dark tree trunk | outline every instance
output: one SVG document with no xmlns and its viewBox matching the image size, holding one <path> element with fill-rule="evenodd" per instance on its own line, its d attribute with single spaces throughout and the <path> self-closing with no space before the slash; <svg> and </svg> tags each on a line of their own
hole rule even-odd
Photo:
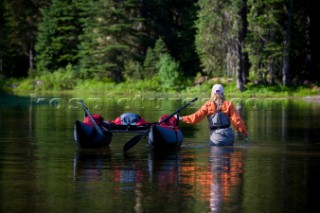
<svg viewBox="0 0 320 213">
<path fill-rule="evenodd" d="M 283 59 L 282 78 L 282 83 L 284 86 L 288 85 L 289 81 L 290 67 L 290 57 L 291 39 L 291 32 L 292 14 L 293 0 L 290 0 L 289 3 L 290 4 L 286 6 L 286 26 L 284 40 L 284 55 Z"/>
<path fill-rule="evenodd" d="M 248 54 L 244 52 L 243 51 L 244 46 L 244 42 L 247 32 L 247 25 L 248 27 L 247 18 L 247 11 L 246 0 L 244 0 L 242 8 L 241 7 L 239 13 L 241 24 L 239 31 L 239 35 L 237 45 L 237 51 L 238 63 L 236 76 L 237 78 L 237 88 L 242 92 L 244 88 L 244 84 L 247 83 L 247 79 L 249 74 L 249 65 Z"/>
<path fill-rule="evenodd" d="M 238 41 L 237 44 L 237 53 L 238 63 L 239 63 L 236 70 L 237 86 L 237 88 L 241 91 L 243 91 L 244 87 L 243 75 L 242 64 L 243 63 L 242 60 L 242 48 L 241 41 Z"/>
<path fill-rule="evenodd" d="M 306 30 L 305 34 L 306 44 L 306 51 L 305 64 L 305 68 L 306 76 L 303 76 L 309 80 L 312 80 L 311 77 L 313 73 L 313 61 L 311 45 L 311 41 L 310 28 L 311 28 L 310 23 L 310 18 L 309 14 L 306 14 Z"/>
<path fill-rule="evenodd" d="M 32 45 L 29 49 L 29 70 L 33 71 L 32 70 L 34 69 L 34 58 Z"/>
</svg>

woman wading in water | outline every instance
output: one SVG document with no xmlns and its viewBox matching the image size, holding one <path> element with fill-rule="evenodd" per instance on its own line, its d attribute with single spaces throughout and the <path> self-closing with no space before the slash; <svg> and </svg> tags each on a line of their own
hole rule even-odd
<svg viewBox="0 0 320 213">
<path fill-rule="evenodd" d="M 199 110 L 194 113 L 190 115 L 184 116 L 179 117 L 179 120 L 185 123 L 194 124 L 201 122 L 206 116 L 209 122 L 210 134 L 210 145 L 227 146 L 233 146 L 235 137 L 231 125 L 238 131 L 244 135 L 246 142 L 248 142 L 248 132 L 246 127 L 241 117 L 236 109 L 230 101 L 225 100 L 223 87 L 219 84 L 215 84 L 212 88 L 211 96 L 210 100 L 205 103 Z"/>
</svg>

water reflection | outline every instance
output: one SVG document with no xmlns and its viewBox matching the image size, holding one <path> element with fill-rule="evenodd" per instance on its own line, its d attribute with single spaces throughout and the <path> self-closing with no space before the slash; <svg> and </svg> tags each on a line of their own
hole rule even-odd
<svg viewBox="0 0 320 213">
<path fill-rule="evenodd" d="M 74 160 L 74 181 L 99 181 L 102 179 L 102 175 L 103 171 L 106 167 L 108 164 L 110 167 L 111 161 L 111 151 L 109 147 L 108 148 L 101 150 L 84 150 L 78 149 L 75 155 Z"/>
<path fill-rule="evenodd" d="M 147 162 L 143 157 L 129 154 L 122 156 L 121 153 L 114 153 L 110 147 L 97 150 L 83 150 L 79 149 L 76 153 L 74 159 L 74 179 L 81 194 L 77 195 L 84 197 L 89 196 L 92 190 L 98 190 L 97 187 L 103 185 L 102 189 L 106 194 L 99 199 L 109 199 L 111 204 L 112 203 L 117 200 L 119 207 L 123 209 L 128 208 L 133 205 L 135 212 L 142 212 L 142 202 L 143 194 L 142 189 L 147 179 L 146 176 L 148 175 Z M 121 202 L 130 202 L 125 206 L 121 206 Z M 125 199 L 128 195 L 131 199 Z"/>
<path fill-rule="evenodd" d="M 173 151 L 161 152 L 157 152 L 152 149 L 149 153 L 148 164 L 148 168 L 150 176 L 150 181 L 154 182 L 155 181 L 158 183 L 159 189 L 165 193 L 170 193 L 175 192 L 178 186 L 179 182 L 181 178 L 181 165 L 182 161 L 181 156 L 181 150 Z"/>
<path fill-rule="evenodd" d="M 149 151 L 147 141 L 143 140 L 125 156 L 122 152 L 123 144 L 130 139 L 131 135 L 117 135 L 109 146 L 100 150 L 78 150 L 73 138 L 73 126 L 75 119 L 83 118 L 83 110 L 57 110 L 51 106 L 34 103 L 30 105 L 30 99 L 24 99 L 23 104 L 18 102 L 13 104 L 0 96 L 0 175 L 0 191 L 4 194 L 0 198 L 1 212 L 45 212 L 49 210 L 69 212 L 101 212 L 109 210 L 121 212 L 218 212 L 267 212 L 312 212 L 312 209 L 318 209 L 317 196 L 320 189 L 318 169 L 320 164 L 319 130 L 320 122 L 319 115 L 320 103 L 281 102 L 281 106 L 261 107 L 255 110 L 247 104 L 242 105 L 241 112 L 249 128 L 250 142 L 247 146 L 242 146 L 243 142 L 240 138 L 234 147 L 207 147 L 208 130 L 206 121 L 195 126 L 182 125 L 185 140 L 182 149 L 176 152 L 160 153 Z M 123 111 L 117 105 L 108 104 L 97 113 L 113 118 Z M 157 120 L 164 111 L 152 111 L 147 106 L 152 106 L 151 102 L 145 105 L 147 110 L 138 112 L 150 120 Z M 164 112 L 170 111 L 181 103 L 170 102 Z M 188 108 L 184 111 L 185 115 L 195 110 Z"/>
<path fill-rule="evenodd" d="M 240 197 L 236 191 L 242 183 L 243 163 L 243 154 L 239 151 L 235 151 L 235 147 L 225 147 L 212 146 L 210 149 L 210 170 L 211 174 L 210 193 L 209 204 L 210 202 L 210 212 L 221 212 L 223 206 L 228 207 L 229 203 L 234 203 L 241 202 Z"/>
</svg>

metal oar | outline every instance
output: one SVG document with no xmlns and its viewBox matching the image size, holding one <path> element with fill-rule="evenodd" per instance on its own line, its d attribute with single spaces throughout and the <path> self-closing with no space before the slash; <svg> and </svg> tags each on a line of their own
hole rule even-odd
<svg viewBox="0 0 320 213">
<path fill-rule="evenodd" d="M 81 98 L 79 101 L 83 108 L 86 113 L 86 115 L 88 115 L 95 128 L 95 129 L 99 135 L 103 136 L 105 139 L 105 136 L 100 128 L 97 124 L 87 108 Z"/>
</svg>

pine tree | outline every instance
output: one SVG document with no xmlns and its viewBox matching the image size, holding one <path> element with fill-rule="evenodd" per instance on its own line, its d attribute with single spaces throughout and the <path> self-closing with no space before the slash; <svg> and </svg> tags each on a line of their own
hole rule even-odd
<svg viewBox="0 0 320 213">
<path fill-rule="evenodd" d="M 200 9 L 197 24 L 198 32 L 196 38 L 197 51 L 200 57 L 204 71 L 208 76 L 222 76 L 231 77 L 236 76 L 238 89 L 243 91 L 244 83 L 246 82 L 248 66 L 244 66 L 247 64 L 247 58 L 244 52 L 244 39 L 246 35 L 246 8 L 245 1 L 239 0 L 225 1 L 219 0 L 215 1 L 209 0 L 200 0 L 199 3 Z"/>
<path fill-rule="evenodd" d="M 3 63 L 5 52 L 5 43 L 6 45 L 5 38 L 5 28 L 4 11 L 4 1 L 1 1 L 0 4 L 0 39 L 1 37 L 0 42 L 0 79 L 1 81 L 4 76 L 4 63 Z"/>
<path fill-rule="evenodd" d="M 251 77 L 254 82 L 260 82 L 272 84 L 277 80 L 280 75 L 283 59 L 283 33 L 284 35 L 283 26 L 283 16 L 284 0 L 248 0 L 248 23 L 249 23 L 247 40 L 246 45 L 251 65 Z"/>
<path fill-rule="evenodd" d="M 6 24 L 3 29 L 5 30 L 6 34 L 3 34 L 2 38 L 6 38 L 3 50 L 6 51 L 5 55 L 9 57 L 5 60 L 19 60 L 20 62 L 14 66 L 10 65 L 10 61 L 6 61 L 7 68 L 12 69 L 11 72 L 19 76 L 25 76 L 28 70 L 31 71 L 34 69 L 34 46 L 36 41 L 37 27 L 38 22 L 40 18 L 40 14 L 39 9 L 44 2 L 42 1 L 41 3 L 36 0 L 27 0 L 23 1 L 19 0 L 6 0 L 1 3 L 4 10 L 2 14 Z"/>
<path fill-rule="evenodd" d="M 36 47 L 37 57 L 36 55 L 37 69 L 39 71 L 48 71 L 52 72 L 57 70 L 60 68 L 65 68 L 69 64 L 76 65 L 78 60 L 77 55 L 79 42 L 78 38 L 82 31 L 78 18 L 78 14 L 77 1 L 69 0 L 52 0 L 52 4 L 44 9 L 42 11 L 43 18 L 39 25 L 39 32 Z"/>
<path fill-rule="evenodd" d="M 319 14 L 317 9 L 310 0 L 295 0 L 297 1 L 288 0 L 285 6 L 285 17 L 287 17 L 285 24 L 285 38 L 286 49 L 285 59 L 290 63 L 285 66 L 284 64 L 283 71 L 282 82 L 284 85 L 292 83 L 300 84 L 307 80 L 315 83 L 319 82 L 320 76 L 319 68 L 320 66 L 320 61 L 317 60 L 320 56 L 319 40 L 320 34 L 317 28 L 317 22 Z M 284 72 L 288 72 L 286 77 Z"/>
<path fill-rule="evenodd" d="M 158 70 L 158 74 L 160 82 L 163 88 L 170 90 L 177 89 L 179 88 L 181 80 L 181 71 L 180 64 L 173 59 L 168 53 L 164 53 L 166 54 L 162 54 L 159 61 L 156 65 Z"/>
<path fill-rule="evenodd" d="M 140 55 L 139 48 L 139 25 L 140 21 L 138 13 L 138 6 L 136 1 L 94 0 L 96 1 L 84 1 L 81 6 L 82 10 L 82 17 L 81 21 L 84 28 L 84 33 L 81 37 L 81 43 L 79 47 L 80 69 L 84 77 L 91 77 L 93 76 L 106 77 L 118 82 L 123 80 L 123 76 L 126 64 L 129 61 L 139 61 Z"/>
<path fill-rule="evenodd" d="M 167 45 L 170 55 L 177 61 L 179 61 L 183 71 L 187 76 L 193 76 L 199 69 L 199 58 L 195 50 L 195 46 L 194 42 L 196 29 L 194 26 L 194 22 L 196 18 L 198 7 L 193 0 L 186 0 L 182 1 L 178 0 L 146 0 L 141 2 L 141 18 L 143 18 L 143 23 L 145 36 L 143 38 L 145 42 L 142 44 L 146 47 L 145 50 L 152 47 L 160 36 Z"/>
<path fill-rule="evenodd" d="M 143 67 L 144 69 L 143 74 L 143 78 L 148 79 L 149 79 L 158 74 L 158 71 L 157 64 L 160 60 L 162 55 L 166 54 L 170 54 L 169 53 L 167 46 L 164 42 L 162 38 L 159 38 L 156 42 L 154 48 L 149 48 L 147 52 Z"/>
<path fill-rule="evenodd" d="M 200 8 L 198 16 L 197 24 L 197 28 L 196 43 L 197 52 L 200 58 L 202 68 L 204 73 L 210 76 L 219 76 L 223 75 L 224 66 L 225 64 L 226 52 L 224 39 L 225 39 L 223 31 L 223 19 L 222 13 L 224 1 L 220 0 L 215 1 L 209 0 L 199 0 L 198 4 Z"/>
</svg>

